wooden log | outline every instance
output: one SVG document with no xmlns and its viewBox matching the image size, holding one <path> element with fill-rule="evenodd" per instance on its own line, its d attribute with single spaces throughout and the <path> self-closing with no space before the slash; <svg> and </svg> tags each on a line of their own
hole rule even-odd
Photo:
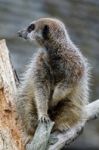
<svg viewBox="0 0 99 150">
<path fill-rule="evenodd" d="M 1 40 L 0 43 L 0 150 L 24 150 L 24 145 L 22 141 L 22 134 L 20 126 L 16 118 L 15 103 L 15 95 L 14 97 L 16 90 L 16 86 L 12 69 L 9 57 L 9 52 L 7 47 L 6 44 L 5 40 Z"/>
<path fill-rule="evenodd" d="M 51 120 L 48 124 L 43 123 L 39 123 L 34 136 L 32 141 L 29 145 L 28 143 L 26 150 L 45 150 L 46 149 L 48 144 L 48 139 L 49 141 L 51 131 L 54 124 Z"/>
</svg>

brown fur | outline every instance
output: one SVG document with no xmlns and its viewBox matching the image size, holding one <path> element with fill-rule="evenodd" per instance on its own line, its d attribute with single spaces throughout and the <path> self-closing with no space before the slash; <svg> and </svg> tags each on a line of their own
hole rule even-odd
<svg viewBox="0 0 99 150">
<path fill-rule="evenodd" d="M 77 123 L 80 119 L 84 119 L 83 112 L 83 108 L 88 101 L 89 93 L 89 88 L 88 84 L 89 80 L 88 73 L 88 66 L 86 60 L 80 51 L 73 43 L 70 39 L 68 35 L 67 31 L 63 23 L 56 19 L 45 18 L 32 22 L 35 24 L 35 28 L 33 32 L 31 30 L 31 36 L 27 30 L 21 31 L 21 36 L 25 38 L 29 37 L 32 41 L 33 35 L 42 48 L 34 55 L 32 59 L 24 76 L 23 82 L 22 82 L 18 91 L 17 102 L 17 109 L 19 114 L 21 118 L 26 131 L 29 135 L 33 135 L 35 131 L 37 124 L 38 120 L 47 122 L 49 118 L 55 122 L 55 126 L 54 126 L 53 130 L 63 131 L 68 129 Z M 46 24 L 48 27 L 47 31 L 44 31 L 44 37 L 42 36 L 42 32 L 44 28 Z"/>
</svg>

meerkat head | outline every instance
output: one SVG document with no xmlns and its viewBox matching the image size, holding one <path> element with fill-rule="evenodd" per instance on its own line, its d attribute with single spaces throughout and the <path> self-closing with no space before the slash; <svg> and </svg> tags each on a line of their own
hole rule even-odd
<svg viewBox="0 0 99 150">
<path fill-rule="evenodd" d="M 39 45 L 44 46 L 45 46 L 52 43 L 54 44 L 55 43 L 59 43 L 61 40 L 61 43 L 63 39 L 63 42 L 66 37 L 66 30 L 64 25 L 61 21 L 57 19 L 46 18 L 42 18 L 37 20 L 36 20 L 32 22 L 29 26 L 22 30 L 18 32 L 19 36 L 23 38 L 28 39 L 32 41 L 36 41 Z"/>
</svg>

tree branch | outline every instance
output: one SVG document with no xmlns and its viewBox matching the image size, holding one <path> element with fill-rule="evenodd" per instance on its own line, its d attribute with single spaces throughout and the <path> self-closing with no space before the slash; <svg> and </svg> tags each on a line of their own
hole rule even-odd
<svg viewBox="0 0 99 150">
<path fill-rule="evenodd" d="M 87 114 L 87 120 L 89 121 L 93 119 L 96 119 L 98 117 L 99 113 L 99 99 L 97 100 L 96 100 L 92 102 L 85 107 L 85 110 Z"/>
<path fill-rule="evenodd" d="M 99 100 L 97 100 L 91 103 L 86 106 L 84 111 L 86 114 L 86 118 L 87 119 L 83 120 L 76 125 L 65 133 L 61 133 L 57 134 L 58 142 L 53 145 L 50 145 L 48 149 L 49 150 L 59 150 L 63 148 L 64 147 L 65 147 L 74 141 L 82 132 L 86 122 L 92 120 L 92 119 L 96 119 L 99 114 Z"/>
<path fill-rule="evenodd" d="M 40 123 L 39 123 L 37 128 L 35 134 L 31 143 L 27 145 L 26 149 L 29 150 L 45 150 L 47 146 L 51 131 L 54 124 L 51 120 L 48 124 Z"/>
</svg>

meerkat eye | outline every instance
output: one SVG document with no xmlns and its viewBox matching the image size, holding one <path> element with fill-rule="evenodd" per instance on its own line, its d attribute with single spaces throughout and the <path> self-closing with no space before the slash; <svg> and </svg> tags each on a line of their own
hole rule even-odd
<svg viewBox="0 0 99 150">
<path fill-rule="evenodd" d="M 35 24 L 31 24 L 28 28 L 27 31 L 30 32 L 34 30 L 35 28 Z"/>
<path fill-rule="evenodd" d="M 48 38 L 49 30 L 49 26 L 47 25 L 45 25 L 43 29 L 42 35 L 45 40 L 49 39 Z"/>
</svg>

